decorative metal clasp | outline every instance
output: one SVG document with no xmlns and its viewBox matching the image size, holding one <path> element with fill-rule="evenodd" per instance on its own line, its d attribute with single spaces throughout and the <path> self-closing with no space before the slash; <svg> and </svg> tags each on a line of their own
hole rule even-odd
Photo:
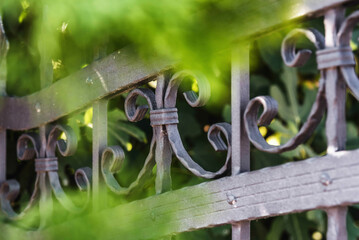
<svg viewBox="0 0 359 240">
<path fill-rule="evenodd" d="M 345 91 L 347 86 L 355 98 L 359 101 L 359 80 L 355 72 L 355 61 L 350 44 L 351 35 L 354 27 L 359 21 L 359 11 L 354 12 L 343 21 L 340 21 L 344 15 L 344 11 L 340 10 L 327 10 L 325 25 L 327 35 L 327 39 L 318 31 L 314 29 L 296 29 L 290 32 L 284 40 L 282 44 L 282 57 L 286 65 L 293 67 L 303 66 L 307 61 L 311 55 L 311 51 L 307 49 L 296 51 L 295 43 L 299 36 L 304 35 L 317 47 L 316 55 L 318 67 L 321 72 L 321 77 L 319 81 L 319 88 L 318 93 L 307 120 L 303 125 L 297 135 L 284 144 L 279 146 L 274 146 L 267 143 L 260 133 L 257 125 L 265 126 L 270 124 L 278 112 L 278 104 L 271 96 L 260 96 L 253 99 L 249 102 L 244 115 L 244 119 L 246 130 L 250 140 L 255 147 L 262 151 L 273 153 L 280 153 L 294 149 L 300 144 L 304 142 L 311 136 L 323 117 L 326 109 L 328 111 L 326 123 L 328 144 L 327 152 L 329 153 L 345 149 L 345 137 L 346 133 L 345 124 Z M 263 106 L 263 111 L 259 118 L 257 118 L 260 106 Z"/>
<path fill-rule="evenodd" d="M 205 77 L 202 74 L 185 71 L 181 71 L 170 77 L 163 75 L 158 76 L 156 90 L 154 94 L 150 89 L 140 88 L 134 90 L 129 93 L 125 102 L 125 111 L 129 120 L 134 122 L 142 120 L 149 108 L 150 110 L 150 119 L 153 130 L 153 137 L 151 142 L 150 151 L 143 167 L 138 176 L 137 180 L 131 184 L 128 188 L 121 187 L 115 179 L 113 175 L 121 166 L 124 156 L 123 150 L 118 146 L 106 148 L 102 156 L 102 173 L 106 183 L 112 191 L 118 194 L 127 194 L 137 186 L 143 184 L 145 180 L 152 175 L 152 168 L 157 164 L 156 187 L 156 192 L 159 193 L 167 191 L 171 189 L 171 181 L 170 170 L 173 153 L 177 158 L 189 171 L 198 176 L 206 178 L 214 178 L 220 176 L 228 169 L 231 152 L 231 126 L 227 123 L 220 123 L 212 125 L 208 132 L 208 139 L 216 151 L 227 151 L 227 157 L 224 166 L 215 172 L 211 172 L 204 169 L 194 161 L 187 152 L 184 147 L 181 140 L 177 125 L 179 123 L 176 102 L 178 87 L 184 78 L 190 76 L 197 80 L 200 91 L 198 96 L 192 91 L 185 92 L 184 95 L 187 102 L 193 107 L 203 106 L 210 96 L 210 89 Z M 147 100 L 148 106 L 136 106 L 136 101 L 139 96 L 143 97 Z M 221 139 L 220 132 L 225 136 L 227 144 Z"/>
<path fill-rule="evenodd" d="M 75 153 L 77 146 L 77 140 L 76 136 L 70 127 L 61 125 L 55 125 L 46 137 L 46 146 L 42 146 L 39 134 L 35 133 L 26 133 L 21 135 L 17 143 L 17 156 L 21 161 L 35 159 L 35 165 L 36 177 L 34 189 L 31 198 L 23 212 L 19 214 L 14 211 L 12 207 L 11 202 L 15 200 L 19 193 L 20 187 L 19 183 L 15 180 L 8 180 L 2 183 L 0 190 L 0 198 L 2 211 L 11 219 L 19 219 L 25 216 L 26 214 L 35 204 L 41 198 L 40 204 L 42 203 L 51 206 L 51 192 L 53 192 L 56 198 L 68 211 L 77 212 L 82 211 L 86 206 L 89 199 L 89 195 L 91 172 L 91 168 L 85 168 L 77 170 L 75 174 L 75 180 L 81 190 L 87 190 L 88 192 L 85 204 L 80 207 L 75 206 L 67 196 L 61 186 L 58 174 L 58 158 L 54 155 L 57 148 L 62 156 L 69 156 Z M 48 210 L 40 207 L 40 215 L 46 217 L 52 214 Z M 61 134 L 65 134 L 67 140 L 59 139 Z M 47 219 L 41 219 L 40 227 L 44 225 Z"/>
</svg>

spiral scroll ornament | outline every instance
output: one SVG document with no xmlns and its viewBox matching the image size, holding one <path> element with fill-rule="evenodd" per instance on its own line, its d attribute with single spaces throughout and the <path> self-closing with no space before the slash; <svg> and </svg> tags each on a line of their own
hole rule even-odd
<svg viewBox="0 0 359 240">
<path fill-rule="evenodd" d="M 303 125 L 298 134 L 284 144 L 279 146 L 274 146 L 267 143 L 260 133 L 257 125 L 266 126 L 273 120 L 277 113 L 278 109 L 278 104 L 272 97 L 266 96 L 260 96 L 253 99 L 249 102 L 244 115 L 244 119 L 246 130 L 250 140 L 255 147 L 262 151 L 272 153 L 280 153 L 295 149 L 298 145 L 303 143 L 311 136 L 323 117 L 326 109 L 328 111 L 326 124 L 327 128 L 328 152 L 338 151 L 344 149 L 345 145 L 345 125 L 342 121 L 345 117 L 345 89 L 341 89 L 347 87 L 355 98 L 359 101 L 359 80 L 355 73 L 355 59 L 350 46 L 350 40 L 354 26 L 359 22 L 359 10 L 350 15 L 343 21 L 338 28 L 334 25 L 335 21 L 326 22 L 326 38 L 318 31 L 314 29 L 296 29 L 290 32 L 284 40 L 282 44 L 281 54 L 285 64 L 291 67 L 296 67 L 303 66 L 311 55 L 311 51 L 307 49 L 296 51 L 296 40 L 302 35 L 306 36 L 316 47 L 316 59 L 321 75 L 319 82 L 319 88 L 317 96 L 307 120 Z M 258 119 L 258 113 L 261 106 L 264 109 Z"/>
<path fill-rule="evenodd" d="M 224 174 L 228 168 L 231 156 L 231 126 L 227 123 L 220 123 L 212 125 L 208 132 L 208 139 L 216 151 L 227 151 L 227 157 L 224 166 L 215 172 L 211 172 L 204 169 L 193 160 L 183 146 L 177 126 L 179 122 L 176 103 L 178 88 L 183 79 L 187 77 L 191 77 L 197 80 L 199 88 L 199 95 L 191 91 L 185 92 L 184 96 L 188 104 L 193 107 L 199 107 L 204 105 L 210 96 L 210 88 L 205 76 L 199 73 L 194 73 L 186 71 L 180 71 L 170 77 L 163 75 L 158 76 L 157 81 L 157 85 L 155 93 L 148 89 L 139 88 L 132 91 L 128 94 L 125 103 L 125 108 L 126 114 L 129 120 L 134 122 L 142 120 L 149 109 L 150 117 L 150 123 L 153 129 L 153 137 L 151 141 L 150 150 L 143 167 L 136 180 L 127 188 L 120 186 L 113 175 L 116 172 L 120 169 L 124 157 L 124 153 L 120 147 L 109 147 L 103 152 L 102 159 L 102 173 L 106 183 L 112 191 L 118 194 L 127 194 L 137 187 L 144 184 L 145 180 L 151 176 L 153 167 L 157 165 L 156 184 L 156 192 L 159 193 L 167 191 L 171 189 L 171 181 L 170 170 L 173 153 L 183 165 L 191 172 L 197 176 L 205 178 L 214 178 Z M 139 96 L 144 97 L 147 101 L 147 106 L 137 106 L 136 101 Z M 222 140 L 220 133 L 224 133 L 225 141 Z"/>
<path fill-rule="evenodd" d="M 58 159 L 55 154 L 56 150 L 63 156 L 69 156 L 75 153 L 77 146 L 77 140 L 76 136 L 70 127 L 61 125 L 56 125 L 50 129 L 49 133 L 46 137 L 46 146 L 42 145 L 39 134 L 35 133 L 26 133 L 21 135 L 17 143 L 17 156 L 21 161 L 30 160 L 34 160 L 35 164 L 36 178 L 33 192 L 28 204 L 21 213 L 16 213 L 13 209 L 11 204 L 17 197 L 19 193 L 20 187 L 19 183 L 15 180 L 8 180 L 3 183 L 0 188 L 0 195 L 1 209 L 10 219 L 15 220 L 23 218 L 30 209 L 38 202 L 46 204 L 46 208 L 40 206 L 40 216 L 49 216 L 49 205 L 51 209 L 51 191 L 61 205 L 67 210 L 73 212 L 81 212 L 86 206 L 90 196 L 89 194 L 91 177 L 91 168 L 84 168 L 78 169 L 75 173 L 75 180 L 80 189 L 87 192 L 86 202 L 79 207 L 72 203 L 65 193 L 61 186 L 58 174 Z M 59 139 L 61 134 L 65 134 L 67 140 Z M 40 224 L 43 225 L 43 218 Z"/>
</svg>

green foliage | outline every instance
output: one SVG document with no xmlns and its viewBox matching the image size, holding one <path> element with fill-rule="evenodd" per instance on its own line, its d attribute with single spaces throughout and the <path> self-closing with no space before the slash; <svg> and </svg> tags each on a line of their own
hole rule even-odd
<svg viewBox="0 0 359 240">
<path fill-rule="evenodd" d="M 190 108 L 183 98 L 179 97 L 178 104 L 180 124 L 179 131 L 185 146 L 195 161 L 208 170 L 216 170 L 223 164 L 225 153 L 215 153 L 205 137 L 210 124 L 231 120 L 230 95 L 230 47 L 238 32 L 245 32 L 260 25 L 271 17 L 283 18 L 286 13 L 285 0 L 261 9 L 261 0 L 242 1 L 224 0 L 220 1 L 208 0 L 151 1 L 145 0 L 53 0 L 49 1 L 25 0 L 1 1 L 0 8 L 11 47 L 7 59 L 7 91 L 9 95 L 27 95 L 40 89 L 40 62 L 45 59 L 52 63 L 54 82 L 85 67 L 91 62 L 131 44 L 145 60 L 154 53 L 167 59 L 179 59 L 183 68 L 202 71 L 209 78 L 212 90 L 211 100 L 206 107 L 197 109 Z M 316 96 L 319 77 L 314 58 L 306 65 L 296 70 L 284 66 L 280 54 L 280 45 L 285 35 L 292 26 L 258 38 L 251 46 L 251 96 L 270 95 L 278 101 L 279 111 L 277 119 L 267 128 L 262 130 L 267 141 L 284 143 L 297 134 L 307 117 Z M 116 176 L 121 185 L 127 186 L 136 178 L 147 155 L 152 132 L 148 117 L 139 123 L 129 123 L 123 109 L 125 94 L 110 100 L 108 111 L 108 145 L 119 145 L 123 147 L 126 157 L 123 167 Z M 326 233 L 326 215 L 320 210 L 252 222 L 252 239 L 312 239 Z M 74 156 L 60 159 L 60 175 L 62 183 L 69 192 L 75 189 L 74 172 L 80 167 L 91 166 L 92 118 L 92 107 L 60 120 L 73 127 L 79 141 L 78 150 Z M 53 220 L 56 224 L 73 219 L 73 225 L 66 229 L 49 231 L 47 239 L 96 239 L 109 233 L 118 226 L 116 220 L 87 214 L 76 218 L 58 206 Z M 251 160 L 252 170 L 299 160 L 325 153 L 326 148 L 324 120 L 315 133 L 306 143 L 287 153 L 271 155 L 251 148 Z M 7 168 L 8 178 L 16 178 L 22 186 L 22 193 L 13 205 L 20 210 L 29 199 L 34 184 L 33 161 L 19 163 L 16 159 L 16 143 L 19 133 L 9 132 L 8 137 L 8 157 Z M 358 129 L 358 104 L 352 97 L 348 97 L 347 106 L 348 149 L 359 148 Z M 230 225 L 180 234 L 173 239 L 230 239 Z M 172 165 L 173 190 L 205 181 L 194 176 L 175 159 Z M 150 179 L 144 187 L 129 197 L 120 197 L 110 193 L 107 200 L 111 206 L 154 195 L 154 179 Z M 1 224 L 2 239 L 18 239 L 32 237 L 20 228 L 11 224 Z M 359 235 L 357 207 L 353 207 L 348 217 L 349 240 L 357 239 Z M 301 24 L 323 28 L 320 19 Z M 196 84 L 185 84 L 185 88 L 196 89 Z M 304 41 L 298 44 L 303 47 L 309 47 L 308 42 Z M 355 40 L 359 34 L 357 29 L 353 34 Z M 242 11 L 244 3 L 250 11 Z M 39 217 L 35 213 L 28 222 Z M 136 219 L 129 219 L 130 223 L 136 224 Z M 351 45 L 357 49 L 356 39 Z"/>
</svg>

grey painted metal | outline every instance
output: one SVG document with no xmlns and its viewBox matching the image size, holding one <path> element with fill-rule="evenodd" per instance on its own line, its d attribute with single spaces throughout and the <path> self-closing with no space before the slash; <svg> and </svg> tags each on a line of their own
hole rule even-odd
<svg viewBox="0 0 359 240">
<path fill-rule="evenodd" d="M 311 136 L 315 129 L 319 124 L 324 114 L 326 107 L 325 83 L 323 74 L 320 79 L 318 93 L 307 120 L 303 125 L 298 134 L 284 144 L 277 146 L 273 146 L 267 143 L 258 130 L 257 124 L 265 126 L 270 124 L 278 112 L 278 104 L 271 96 L 260 96 L 251 100 L 247 107 L 244 118 L 246 129 L 250 140 L 256 148 L 269 153 L 279 153 L 295 149 L 300 144 L 307 140 Z M 300 34 L 304 34 L 308 39 L 312 41 L 318 49 L 324 49 L 324 37 L 317 30 L 311 29 L 294 29 L 284 40 L 282 46 L 282 55 L 284 62 L 289 66 L 294 67 L 303 66 L 308 59 L 311 53 L 310 50 L 303 50 L 296 52 L 295 47 L 295 43 Z M 257 118 L 259 109 L 262 105 L 263 111 L 258 120 Z"/>
<path fill-rule="evenodd" d="M 232 69 L 231 92 L 231 97 L 232 135 L 232 144 L 233 148 L 232 153 L 232 175 L 235 175 L 244 172 L 250 171 L 250 161 L 249 157 L 250 145 L 249 141 L 244 125 L 243 116 L 249 100 L 249 47 L 247 44 L 242 47 L 236 47 L 232 54 Z"/>
<path fill-rule="evenodd" d="M 147 59 L 142 59 L 130 48 L 126 48 L 121 50 L 93 63 L 85 68 L 67 77 L 56 82 L 40 91 L 30 95 L 22 97 L 2 97 L 0 103 L 0 126 L 12 130 L 22 130 L 34 128 L 47 123 L 52 122 L 75 111 L 77 111 L 89 106 L 95 101 L 99 99 L 104 98 L 116 93 L 120 93 L 151 80 L 154 77 L 161 71 L 166 69 L 174 63 L 169 60 L 166 60 L 155 57 Z M 21 112 L 21 118 L 18 117 Z"/>
<path fill-rule="evenodd" d="M 9 47 L 9 44 L 6 37 L 4 28 L 1 15 L 0 16 L 0 95 L 5 97 L 6 93 L 6 83 L 7 71 L 6 58 Z M 6 179 L 6 138 L 7 134 L 6 133 L 6 129 L 2 128 L 0 128 L 0 183 L 4 182 Z"/>
<path fill-rule="evenodd" d="M 4 28 L 1 15 L 0 16 L 0 95 L 2 96 L 6 95 L 6 84 L 7 68 L 6 59 L 7 53 L 9 49 L 9 43 L 6 37 Z"/>
<path fill-rule="evenodd" d="M 171 182 L 170 169 L 173 153 L 179 160 L 189 171 L 198 176 L 206 178 L 212 178 L 220 176 L 224 174 L 228 168 L 231 155 L 231 126 L 227 123 L 220 123 L 212 125 L 208 132 L 208 139 L 216 151 L 227 151 L 226 161 L 223 167 L 215 172 L 210 172 L 204 169 L 193 160 L 187 152 L 184 147 L 177 128 L 178 118 L 176 106 L 177 91 L 180 84 L 185 77 L 191 76 L 196 79 L 200 90 L 199 95 L 191 91 L 185 92 L 184 95 L 190 106 L 197 107 L 202 106 L 209 99 L 209 86 L 205 78 L 202 74 L 185 71 L 181 71 L 172 75 L 166 74 L 158 76 L 156 92 L 143 88 L 135 89 L 128 94 L 125 103 L 125 111 L 128 119 L 133 122 L 142 120 L 145 116 L 146 112 L 150 109 L 150 118 L 153 129 L 153 136 L 151 141 L 150 150 L 143 167 L 135 181 L 127 188 L 120 186 L 113 175 L 115 172 L 119 171 L 125 156 L 123 150 L 118 146 L 111 146 L 105 149 L 102 159 L 102 174 L 109 188 L 116 194 L 127 194 L 136 188 L 141 187 L 146 180 L 152 175 L 152 169 L 156 163 L 157 168 L 156 177 L 156 193 L 159 194 L 171 190 Z M 146 98 L 148 105 L 136 106 L 136 101 L 139 96 Z M 221 139 L 220 132 L 226 137 L 227 144 Z"/>
<path fill-rule="evenodd" d="M 6 144 L 7 134 L 6 129 L 0 129 L 0 184 L 6 180 L 6 150 L 7 142 Z"/>
<path fill-rule="evenodd" d="M 231 81 L 231 114 L 232 136 L 232 159 L 231 170 L 233 176 L 245 172 L 250 171 L 250 143 L 245 128 L 243 118 L 245 110 L 250 98 L 249 93 L 249 45 L 245 44 L 244 46 L 236 46 L 232 52 Z M 250 221 L 243 221 L 232 225 L 232 240 L 250 240 Z"/>
<path fill-rule="evenodd" d="M 52 61 L 51 57 L 49 53 L 49 46 L 48 41 L 42 37 L 38 39 L 38 46 L 40 58 L 40 81 L 41 89 L 43 89 L 51 85 L 53 81 L 53 70 Z M 46 22 L 49 18 L 48 13 L 48 8 L 46 4 L 42 7 L 40 15 L 41 27 L 40 31 L 42 36 L 46 36 L 49 31 Z"/>
<path fill-rule="evenodd" d="M 280 146 L 272 146 L 268 144 L 260 134 L 257 128 L 257 123 L 261 125 L 269 124 L 275 116 L 277 112 L 277 103 L 270 97 L 257 97 L 250 102 L 245 114 L 245 120 L 247 132 L 252 143 L 260 150 L 273 153 L 278 153 L 291 150 L 309 138 L 319 123 L 324 114 L 325 105 L 327 108 L 326 129 L 327 143 L 328 141 L 327 153 L 331 153 L 345 149 L 346 133 L 345 108 L 346 90 L 347 86 L 358 100 L 358 79 L 354 72 L 355 63 L 353 54 L 350 47 L 351 33 L 355 24 L 359 22 L 359 11 L 352 13 L 349 17 L 345 18 L 345 8 L 333 8 L 326 11 L 324 19 L 325 31 L 325 38 L 317 31 L 313 29 L 307 30 L 302 29 L 291 32 L 283 42 L 282 49 L 282 55 L 284 60 L 287 65 L 294 67 L 304 65 L 312 51 L 306 50 L 295 51 L 295 40 L 299 34 L 303 34 L 314 43 L 317 48 L 317 55 L 318 67 L 321 72 L 321 79 L 318 94 L 307 121 L 297 135 L 288 142 Z M 347 238 L 346 231 L 346 219 L 345 214 L 347 211 L 345 207 L 341 207 L 328 212 L 328 228 L 327 237 L 331 239 L 343 239 Z M 257 122 L 257 115 L 260 105 L 264 108 L 263 112 Z"/>
<path fill-rule="evenodd" d="M 79 182 L 86 178 L 88 179 L 92 176 L 82 175 L 88 173 L 88 170 L 80 169 L 81 173 L 77 173 L 75 177 L 82 177 L 75 179 L 79 185 L 83 186 L 82 190 L 88 190 L 86 202 L 79 207 L 74 205 L 66 195 L 61 186 L 59 177 L 57 172 L 58 168 L 57 158 L 55 154 L 56 148 L 62 156 L 69 156 L 75 153 L 77 146 L 77 139 L 75 133 L 67 126 L 58 125 L 51 127 L 48 124 L 48 129 L 44 126 L 40 128 L 39 133 L 26 133 L 20 136 L 17 145 L 17 157 L 21 160 L 35 160 L 35 165 L 36 177 L 34 189 L 32 195 L 28 204 L 24 211 L 18 214 L 14 211 L 11 202 L 15 200 L 19 193 L 20 187 L 19 183 L 15 180 L 7 180 L 0 186 L 0 196 L 1 208 L 8 218 L 16 220 L 23 218 L 33 207 L 38 201 L 40 205 L 40 215 L 41 217 L 40 228 L 44 227 L 47 223 L 48 219 L 51 215 L 52 211 L 51 197 L 53 192 L 55 197 L 62 206 L 69 211 L 75 212 L 79 212 L 86 208 L 89 200 L 89 185 L 85 186 Z M 63 140 L 58 140 L 62 133 L 66 135 L 66 142 Z"/>
<path fill-rule="evenodd" d="M 327 237 L 328 240 L 337 240 L 348 239 L 347 232 L 346 224 L 347 218 L 347 209 L 346 205 L 341 207 L 335 207 L 326 209 L 327 217 L 328 215 Z"/>
<path fill-rule="evenodd" d="M 93 115 L 92 148 L 92 184 L 93 200 L 94 208 L 97 209 L 104 206 L 106 204 L 100 201 L 106 201 L 104 198 L 106 194 L 101 194 L 101 187 L 103 180 L 100 175 L 100 162 L 101 156 L 107 146 L 107 138 L 108 134 L 107 127 L 107 108 L 108 100 L 103 99 L 96 101 L 93 105 Z"/>
<path fill-rule="evenodd" d="M 344 206 L 359 203 L 359 190 L 358 179 L 359 163 L 357 159 L 359 150 L 336 152 L 325 156 L 258 170 L 216 180 L 150 197 L 146 199 L 136 201 L 94 214 L 100 218 L 116 219 L 118 226 L 100 237 L 104 239 L 119 236 L 124 239 L 144 239 L 157 238 L 161 236 L 208 227 L 247 220 L 252 220 L 321 208 L 329 208 L 335 206 Z M 67 229 L 67 224 L 72 224 L 71 221 L 58 226 L 54 226 L 55 230 Z M 227 197 L 229 192 L 235 197 L 234 202 L 230 204 Z M 323 174 L 329 177 L 330 181 L 323 181 Z M 136 224 L 131 223 L 128 219 L 136 219 Z"/>
<path fill-rule="evenodd" d="M 351 51 L 349 56 L 337 56 L 336 59 L 340 59 L 336 65 L 325 68 L 324 72 L 326 79 L 326 95 L 328 110 L 327 109 L 326 128 L 327 143 L 328 141 L 327 152 L 329 153 L 345 149 L 346 133 L 345 108 L 346 92 L 346 84 L 337 66 L 355 66 L 355 61 Z M 331 9 L 326 12 L 324 20 L 325 30 L 325 41 L 326 49 L 342 49 L 337 40 L 337 35 L 342 24 L 345 18 L 345 8 L 339 8 L 337 9 Z M 346 216 L 347 211 L 346 207 L 341 207 L 328 210 L 327 213 L 328 218 L 327 237 L 330 240 L 334 240 L 347 239 Z M 329 62 L 331 55 L 322 61 L 325 62 Z M 353 61 L 348 63 L 347 59 Z"/>
</svg>

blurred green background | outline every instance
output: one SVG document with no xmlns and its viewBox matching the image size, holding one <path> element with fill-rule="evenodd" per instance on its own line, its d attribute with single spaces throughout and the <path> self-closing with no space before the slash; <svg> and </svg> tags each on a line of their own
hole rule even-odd
<svg viewBox="0 0 359 240">
<path fill-rule="evenodd" d="M 193 109 L 180 96 L 177 104 L 180 122 L 179 129 L 184 145 L 194 159 L 206 169 L 216 170 L 224 163 L 225 153 L 215 153 L 208 142 L 206 134 L 210 125 L 219 122 L 230 122 L 230 50 L 236 33 L 261 23 L 270 17 L 284 18 L 286 13 L 285 1 L 280 1 L 272 8 L 260 8 L 261 1 L 203 0 L 156 1 L 140 0 L 80 0 L 76 1 L 66 0 L 38 1 L 30 0 L 1 1 L 0 8 L 10 46 L 7 61 L 7 94 L 11 96 L 24 96 L 40 90 L 41 60 L 47 59 L 53 71 L 54 82 L 125 46 L 131 45 L 138 50 L 145 60 L 153 51 L 165 58 L 180 60 L 183 68 L 204 72 L 209 79 L 212 90 L 211 99 L 205 107 Z M 286 67 L 280 56 L 280 45 L 286 34 L 295 27 L 314 27 L 323 32 L 322 18 L 283 26 L 275 32 L 254 38 L 250 44 L 251 77 L 250 96 L 271 95 L 279 102 L 279 113 L 276 120 L 267 128 L 260 127 L 261 134 L 272 144 L 279 144 L 287 141 L 297 133 L 308 115 L 317 93 L 319 74 L 313 57 L 304 67 L 296 69 Z M 148 152 L 152 132 L 148 117 L 139 123 L 129 123 L 124 113 L 125 93 L 110 100 L 108 109 L 109 145 L 121 145 L 125 151 L 126 158 L 124 166 L 116 176 L 121 185 L 128 186 L 136 177 Z M 326 217 L 322 210 L 278 217 L 251 222 L 252 239 L 299 239 L 325 239 Z M 75 190 L 74 173 L 77 168 L 91 165 L 92 121 L 92 109 L 89 108 L 60 120 L 74 128 L 79 140 L 78 150 L 74 156 L 60 159 L 60 173 L 62 185 L 70 192 Z M 307 142 L 294 150 L 283 154 L 266 154 L 251 147 L 251 170 L 272 166 L 325 154 L 326 144 L 324 120 L 315 133 Z M 8 132 L 8 179 L 17 179 L 21 185 L 21 194 L 13 206 L 19 211 L 27 202 L 32 191 L 35 177 L 33 161 L 21 162 L 16 160 L 16 142 L 21 132 Z M 76 232 L 53 233 L 50 239 L 101 239 L 100 230 L 116 228 L 116 220 L 111 221 L 82 216 L 72 230 Z M 347 149 L 359 148 L 358 128 L 359 105 L 348 93 L 347 104 Z M 172 239 L 230 239 L 230 225 L 176 235 Z M 172 167 L 173 190 L 205 181 L 194 176 L 174 159 Z M 128 197 L 120 197 L 109 193 L 109 204 L 113 206 L 136 199 L 144 198 L 155 194 L 153 177 L 143 189 Z M 348 216 L 349 239 L 353 240 L 359 237 L 358 221 L 359 209 L 353 205 Z M 0 239 L 19 239 L 18 227 L 5 228 L 7 221 L 4 217 Z M 55 223 L 73 217 L 57 209 Z M 185 82 L 181 88 L 199 91 L 195 82 Z M 357 56 L 357 39 L 359 30 L 354 30 L 352 47 Z M 313 49 L 304 39 L 298 46 Z M 146 87 L 154 90 L 155 83 L 151 82 Z M 246 19 L 252 19 L 252 25 L 245 24 Z M 242 11 L 243 3 L 250 11 Z"/>
</svg>

